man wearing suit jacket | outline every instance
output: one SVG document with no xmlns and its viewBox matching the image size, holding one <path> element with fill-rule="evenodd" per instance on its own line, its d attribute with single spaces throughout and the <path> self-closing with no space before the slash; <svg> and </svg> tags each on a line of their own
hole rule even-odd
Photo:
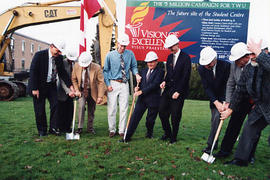
<svg viewBox="0 0 270 180">
<path fill-rule="evenodd" d="M 217 60 L 217 54 L 215 50 L 208 46 L 202 49 L 200 53 L 200 57 L 199 61 L 200 65 L 198 69 L 204 89 L 206 94 L 209 98 L 210 102 L 211 116 L 212 114 L 211 121 L 211 128 L 207 143 L 207 147 L 203 151 L 210 154 L 211 147 L 220 121 L 220 113 L 223 109 L 223 101 L 225 101 L 226 86 L 230 71 L 230 62 L 221 61 Z M 217 149 L 217 141 L 215 146 Z"/>
<path fill-rule="evenodd" d="M 46 97 L 49 101 L 50 105 L 50 124 L 49 133 L 53 134 L 58 135 L 60 134 L 57 126 L 57 118 L 58 120 L 57 113 L 57 98 L 56 77 L 57 73 L 61 79 L 63 79 L 67 86 L 73 91 L 73 88 L 70 80 L 64 68 L 63 63 L 63 57 L 60 52 L 65 48 L 64 42 L 60 41 L 56 41 L 50 45 L 49 49 L 38 51 L 34 56 L 31 64 L 30 71 L 29 89 L 33 98 L 34 108 L 36 120 L 37 129 L 40 136 L 47 136 L 47 124 L 45 108 L 45 103 Z"/>
<path fill-rule="evenodd" d="M 229 156 L 232 151 L 234 145 L 240 132 L 243 123 L 247 115 L 251 109 L 253 104 L 249 96 L 240 102 L 238 110 L 233 112 L 228 124 L 225 134 L 222 141 L 220 151 L 216 154 L 213 155 L 217 158 L 221 158 Z M 239 42 L 232 46 L 231 51 L 231 55 L 229 56 L 229 60 L 232 61 L 231 66 L 229 78 L 227 82 L 226 89 L 226 98 L 225 109 L 228 108 L 231 101 L 232 95 L 236 87 L 239 80 L 242 72 L 245 67 L 249 62 L 254 55 L 247 49 L 247 45 L 243 42 Z M 250 161 L 254 162 L 254 154 L 256 147 L 256 145 L 250 157 Z"/>
<path fill-rule="evenodd" d="M 70 133 L 71 131 L 71 126 L 73 115 L 74 106 L 73 103 L 73 97 L 75 97 L 75 92 L 70 91 L 70 90 L 66 85 L 64 81 L 63 81 L 60 77 L 58 82 L 57 80 L 57 84 L 58 104 L 58 116 L 59 128 L 60 132 L 66 133 Z M 63 61 L 64 67 L 69 77 L 69 79 L 71 79 L 71 75 L 74 63 L 77 60 L 78 56 L 76 52 L 77 51 L 68 50 L 66 53 L 66 57 Z"/>
<path fill-rule="evenodd" d="M 93 125 L 94 121 L 94 113 L 96 108 L 96 104 L 101 104 L 103 100 L 103 97 L 105 93 L 105 87 L 104 78 L 101 67 L 97 64 L 92 62 L 92 57 L 90 52 L 82 52 L 79 58 L 79 62 L 75 64 L 72 74 L 72 81 L 75 91 L 75 95 L 79 97 L 79 103 L 78 118 L 79 120 L 77 133 L 82 133 L 83 125 L 84 121 L 85 105 L 87 101 L 88 107 L 88 114 L 87 131 L 93 134 L 95 134 Z"/>
<path fill-rule="evenodd" d="M 135 108 L 130 120 L 125 139 L 122 140 L 122 142 L 127 142 L 131 140 L 131 138 L 135 131 L 145 111 L 148 110 L 146 118 L 146 127 L 147 129 L 146 138 L 153 138 L 153 130 L 155 122 L 156 117 L 157 117 L 161 91 L 159 86 L 162 81 L 164 76 L 164 72 L 161 68 L 157 67 L 158 61 L 158 57 L 156 53 L 151 51 L 146 54 L 145 62 L 147 63 L 148 68 L 143 69 L 140 75 L 142 78 L 139 87 L 135 88 L 134 96 L 138 96 L 138 100 L 137 100 Z"/>
<path fill-rule="evenodd" d="M 191 70 L 191 61 L 189 55 L 185 53 L 180 49 L 179 44 L 179 39 L 174 35 L 169 35 L 165 41 L 164 47 L 169 49 L 171 52 L 167 59 L 167 67 L 166 65 L 167 73 L 165 79 L 160 85 L 160 87 L 165 90 L 162 95 L 159 110 L 159 116 L 161 120 L 163 129 L 165 134 L 161 137 L 161 140 L 170 140 L 171 145 L 176 142 L 181 118 L 182 114 L 182 110 L 184 103 L 184 101 L 188 94 L 189 86 L 189 82 Z M 169 121 L 171 115 L 172 129 L 169 122 Z"/>
<path fill-rule="evenodd" d="M 270 89 L 270 55 L 266 54 L 267 53 L 261 51 L 261 43 L 256 43 L 251 40 L 248 44 L 248 50 L 256 54 L 256 58 L 252 59 L 251 63 L 246 66 L 242 73 L 236 89 L 233 94 L 233 97 L 228 109 L 221 113 L 221 119 L 225 119 L 231 115 L 233 111 L 237 110 L 242 99 L 248 96 L 252 98 L 254 102 L 254 106 L 249 114 L 248 119 L 245 124 L 233 160 L 225 163 L 240 166 L 247 166 L 249 157 L 254 145 L 256 142 L 260 133 L 266 126 L 270 124 L 270 97 L 269 93 Z"/>
</svg>

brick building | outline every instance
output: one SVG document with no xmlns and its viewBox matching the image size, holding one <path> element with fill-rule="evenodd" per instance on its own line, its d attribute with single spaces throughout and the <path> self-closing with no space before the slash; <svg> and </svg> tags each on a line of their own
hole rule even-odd
<svg viewBox="0 0 270 180">
<path fill-rule="evenodd" d="M 12 62 L 12 66 L 13 72 L 28 71 L 29 71 L 31 63 L 33 56 L 37 51 L 48 48 L 49 47 L 49 43 L 32 38 L 28 36 L 17 33 L 14 33 L 12 37 L 11 44 L 12 56 L 13 60 L 8 62 Z M 10 56 L 7 48 L 6 52 L 6 59 L 9 59 Z"/>
</svg>

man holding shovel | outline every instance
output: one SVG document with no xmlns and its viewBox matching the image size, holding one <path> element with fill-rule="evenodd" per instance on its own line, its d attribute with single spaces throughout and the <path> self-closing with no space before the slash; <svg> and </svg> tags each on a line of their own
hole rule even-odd
<svg viewBox="0 0 270 180">
<path fill-rule="evenodd" d="M 223 158 L 229 156 L 231 152 L 239 134 L 243 123 L 247 115 L 250 111 L 253 104 L 250 98 L 246 97 L 240 102 L 238 110 L 234 111 L 230 119 L 223 139 L 221 145 L 220 151 L 216 154 L 213 155 L 217 158 Z M 227 83 L 226 94 L 226 98 L 225 109 L 227 109 L 229 105 L 232 98 L 232 95 L 235 89 L 240 78 L 241 74 L 243 70 L 250 60 L 254 55 L 249 51 L 246 44 L 242 42 L 239 42 L 232 46 L 231 50 L 231 54 L 228 59 L 233 62 L 231 64 L 230 75 Z M 254 162 L 254 154 L 256 147 L 255 145 L 252 155 L 251 153 L 250 161 Z"/>
<path fill-rule="evenodd" d="M 212 48 L 208 46 L 202 49 L 200 53 L 200 57 L 199 61 L 200 65 L 198 69 L 199 75 L 200 73 L 202 83 L 205 90 L 206 95 L 210 98 L 211 119 L 211 128 L 207 143 L 207 147 L 202 151 L 209 154 L 211 150 L 212 144 L 214 140 L 215 135 L 220 122 L 220 112 L 223 111 L 223 101 L 225 101 L 226 84 L 229 76 L 230 70 L 230 63 L 223 61 L 217 60 L 217 55 L 216 51 Z M 215 146 L 217 149 L 217 141 Z"/>
<path fill-rule="evenodd" d="M 126 135 L 121 142 L 127 142 L 131 140 L 131 138 L 135 131 L 145 111 L 148 110 L 146 118 L 146 127 L 147 129 L 146 138 L 153 138 L 153 130 L 155 122 L 156 117 L 157 117 L 161 91 L 159 86 L 162 81 L 164 76 L 164 72 L 161 68 L 157 67 L 158 61 L 158 57 L 156 53 L 152 51 L 148 52 L 144 61 L 147 63 L 147 68 L 143 69 L 141 73 L 141 78 L 142 76 L 141 83 L 135 89 L 134 97 L 138 96 L 138 100 L 137 100 L 135 108 L 130 120 L 127 130 Z"/>
<path fill-rule="evenodd" d="M 79 118 L 78 129 L 75 133 L 81 134 L 82 132 L 84 120 L 85 105 L 87 101 L 88 107 L 88 115 L 87 130 L 89 133 L 96 134 L 93 127 L 94 119 L 94 113 L 96 108 L 96 104 L 101 104 L 105 93 L 105 86 L 104 79 L 101 67 L 97 64 L 92 62 L 92 57 L 90 52 L 82 52 L 79 58 L 79 62 L 75 64 L 72 74 L 72 81 L 75 91 L 75 95 L 79 97 L 78 120 Z"/>
<path fill-rule="evenodd" d="M 248 161 L 252 150 L 257 140 L 260 133 L 266 126 L 270 124 L 270 97 L 269 93 L 270 89 L 270 55 L 266 54 L 267 53 L 261 51 L 261 41 L 257 43 L 251 40 L 248 44 L 248 50 L 256 54 L 256 58 L 252 59 L 251 63 L 246 66 L 242 73 L 236 89 L 233 94 L 231 102 L 228 109 L 225 111 L 221 112 L 221 119 L 226 119 L 231 115 L 233 111 L 237 110 L 242 99 L 247 96 L 251 97 L 254 102 L 254 106 L 249 114 L 248 119 L 245 124 L 234 157 L 234 159 L 225 163 L 226 164 L 241 166 L 248 166 Z"/>
</svg>

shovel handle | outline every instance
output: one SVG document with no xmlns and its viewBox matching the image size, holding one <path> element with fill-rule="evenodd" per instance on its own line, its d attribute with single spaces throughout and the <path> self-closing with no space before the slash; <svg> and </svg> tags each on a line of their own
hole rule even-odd
<svg viewBox="0 0 270 180">
<path fill-rule="evenodd" d="M 210 154 L 211 156 L 216 142 L 218 138 L 223 124 L 224 120 L 220 120 L 220 122 L 217 130 L 215 135 L 213 143 L 211 148 L 211 152 Z"/>
<path fill-rule="evenodd" d="M 130 109 L 127 123 L 124 135 L 124 138 L 123 138 L 125 141 L 126 135 L 130 121 L 134 106 L 136 97 L 134 95 L 133 97 L 132 104 Z M 139 83 L 137 83 L 136 88 L 139 87 Z"/>
</svg>

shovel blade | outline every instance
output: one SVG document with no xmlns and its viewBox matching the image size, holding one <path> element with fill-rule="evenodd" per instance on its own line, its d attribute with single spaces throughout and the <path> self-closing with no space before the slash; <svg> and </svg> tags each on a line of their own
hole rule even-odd
<svg viewBox="0 0 270 180">
<path fill-rule="evenodd" d="M 80 139 L 80 135 L 78 134 L 70 133 L 66 133 L 66 140 L 79 140 Z"/>
<path fill-rule="evenodd" d="M 203 153 L 202 157 L 201 155 L 201 159 L 208 163 L 212 164 L 214 162 L 215 158 L 213 155 L 210 155 L 206 153 Z"/>
</svg>

